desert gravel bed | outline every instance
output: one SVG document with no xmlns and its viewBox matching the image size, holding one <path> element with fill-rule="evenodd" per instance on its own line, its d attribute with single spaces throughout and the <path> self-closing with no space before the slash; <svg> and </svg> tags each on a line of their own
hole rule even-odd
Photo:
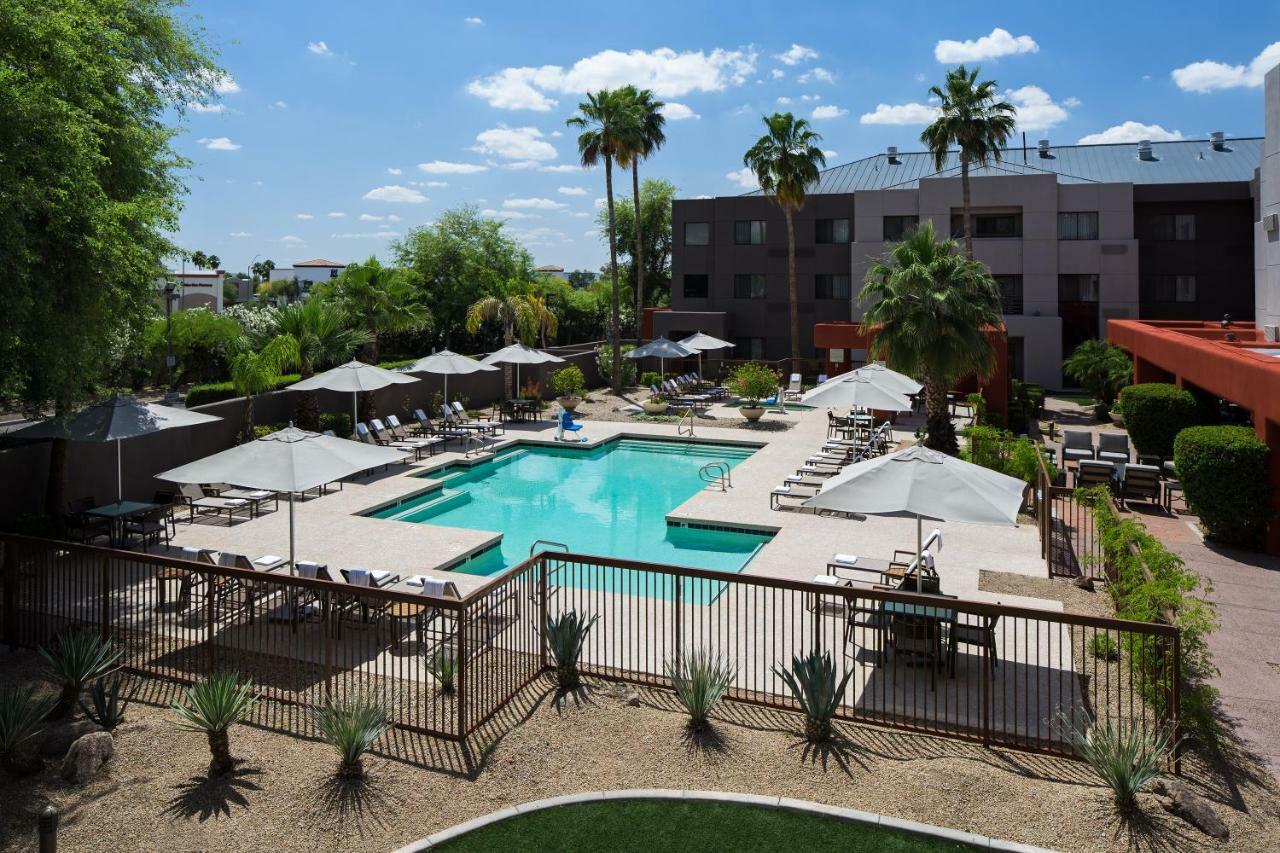
<svg viewBox="0 0 1280 853">
<path fill-rule="evenodd" d="M 355 789 L 333 783 L 334 753 L 322 743 L 245 725 L 232 731 L 233 752 L 242 762 L 233 777 L 217 783 L 204 779 L 208 756 L 203 736 L 177 730 L 164 701 L 171 688 L 148 681 L 144 705 L 136 704 L 117 736 L 117 750 L 102 778 L 79 790 L 59 781 L 52 769 L 25 779 L 0 778 L 0 851 L 32 849 L 35 814 L 51 801 L 63 812 L 62 849 L 79 851 L 170 850 L 388 850 L 456 823 L 520 802 L 587 790 L 652 787 L 710 789 L 788 796 L 868 810 L 1065 850 L 1094 851 L 1125 849 L 1254 851 L 1280 848 L 1280 802 L 1274 782 L 1242 757 L 1220 769 L 1189 759 L 1186 778 L 1213 803 L 1231 829 L 1232 841 L 1217 845 L 1160 809 L 1152 797 L 1143 795 L 1145 818 L 1124 824 L 1112 814 L 1106 794 L 1079 763 L 868 727 L 840 725 L 841 742 L 815 751 L 799 738 L 796 716 L 739 705 L 724 705 L 716 717 L 714 737 L 691 740 L 669 693 L 594 683 L 589 694 L 556 703 L 546 682 L 535 686 L 473 740 L 470 753 L 456 745 L 395 732 L 366 763 L 370 781 Z M 28 679 L 37 671 L 33 654 L 0 654 L 0 679 Z"/>
<path fill-rule="evenodd" d="M 621 396 L 614 396 L 605 388 L 590 392 L 574 412 L 586 421 L 637 422 L 637 417 L 619 410 L 625 406 L 638 405 L 650 396 L 648 390 L 630 389 Z M 793 426 L 795 422 L 782 419 L 776 414 L 766 413 L 760 422 L 752 424 L 744 418 L 724 415 L 725 409 L 719 408 L 720 414 L 704 413 L 696 415 L 696 424 L 721 428 L 734 428 L 757 432 L 786 430 Z M 676 419 L 672 417 L 671 422 L 675 423 Z"/>
</svg>

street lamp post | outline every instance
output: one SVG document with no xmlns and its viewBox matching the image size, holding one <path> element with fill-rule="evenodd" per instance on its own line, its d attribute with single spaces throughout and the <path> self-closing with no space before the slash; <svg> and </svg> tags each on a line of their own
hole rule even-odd
<svg viewBox="0 0 1280 853">
<path fill-rule="evenodd" d="M 167 388 L 165 396 L 166 402 L 171 403 L 176 402 L 178 396 L 174 382 L 174 369 L 176 360 L 173 353 L 172 340 L 172 310 L 173 302 L 178 286 L 177 281 L 167 280 L 164 287 L 166 308 L 166 384 Z"/>
</svg>

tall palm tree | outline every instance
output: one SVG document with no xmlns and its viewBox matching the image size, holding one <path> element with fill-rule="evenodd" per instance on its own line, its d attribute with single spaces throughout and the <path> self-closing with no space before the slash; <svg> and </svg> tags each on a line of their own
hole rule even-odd
<svg viewBox="0 0 1280 853">
<path fill-rule="evenodd" d="M 244 407 L 242 441 L 251 441 L 254 437 L 254 396 L 272 390 L 285 370 L 299 361 L 298 341 L 288 334 L 275 337 L 259 349 L 246 348 L 232 359 L 230 366 L 231 381 L 237 394 L 244 397 Z"/>
<path fill-rule="evenodd" d="M 643 318 L 644 300 L 644 259 L 638 163 L 655 153 L 666 141 L 664 131 L 665 117 L 661 111 L 665 104 L 657 100 L 650 89 L 639 90 L 631 84 L 619 90 L 620 96 L 630 104 L 635 120 L 617 155 L 618 163 L 622 168 L 630 168 L 632 180 L 634 221 L 634 253 L 633 260 L 635 289 L 637 334 Z"/>
<path fill-rule="evenodd" d="M 319 369 L 346 362 L 354 351 L 368 342 L 369 336 L 365 329 L 353 327 L 342 308 L 335 302 L 314 298 L 291 304 L 274 313 L 263 334 L 269 338 L 287 334 L 297 342 L 300 379 L 309 379 Z M 318 397 L 314 391 L 299 392 L 295 415 L 296 424 L 303 429 L 318 431 L 320 427 Z"/>
<path fill-rule="evenodd" d="M 970 374 L 988 375 L 994 366 L 994 353 L 983 329 L 1001 322 L 999 288 L 984 265 L 960 255 L 954 239 L 937 240 L 932 224 L 927 221 L 901 242 L 891 246 L 887 255 L 870 266 L 859 299 L 872 304 L 864 318 L 864 328 L 872 333 L 871 354 L 884 359 L 895 369 L 923 379 L 925 385 L 927 426 L 926 446 L 954 455 L 959 449 L 946 404 L 947 390 L 959 379 Z"/>
<path fill-rule="evenodd" d="M 548 306 L 544 296 L 536 294 L 529 294 L 524 297 L 533 313 L 535 327 L 540 346 L 545 348 L 549 337 L 554 338 L 558 331 L 558 319 L 556 315 Z"/>
<path fill-rule="evenodd" d="M 1015 128 L 1016 107 L 1005 101 L 997 101 L 997 84 L 995 80 L 976 81 L 980 70 L 977 66 L 971 72 L 961 65 L 947 73 L 944 87 L 932 86 L 929 93 L 940 100 L 940 112 L 936 120 L 921 133 L 921 140 L 933 155 L 935 169 L 944 169 L 950 147 L 954 144 L 959 148 L 961 164 L 963 232 L 966 258 L 973 259 L 969 165 L 985 166 L 1001 159 L 1003 147 Z"/>
<path fill-rule="evenodd" d="M 476 301 L 468 308 L 465 320 L 465 328 L 469 334 L 475 334 L 484 323 L 495 322 L 502 328 L 504 346 L 509 346 L 518 340 L 526 344 L 531 344 L 537 335 L 539 322 L 536 311 L 526 295 L 518 293 L 510 293 L 504 296 L 486 296 Z M 511 387 L 512 371 L 511 364 L 504 364 L 504 387 Z"/>
<path fill-rule="evenodd" d="M 622 394 L 622 370 L 620 340 L 620 311 L 618 286 L 616 224 L 613 188 L 613 165 L 638 123 L 633 106 L 619 91 L 605 89 L 595 93 L 587 93 L 587 99 L 578 105 L 579 113 L 566 120 L 566 126 L 582 130 L 577 140 L 582 166 L 590 168 L 603 160 L 605 168 L 609 237 L 611 284 L 609 339 L 612 354 L 610 383 L 614 394 Z"/>
<path fill-rule="evenodd" d="M 806 188 L 818 180 L 819 168 L 826 165 L 825 155 L 816 144 L 822 140 L 805 119 L 797 119 L 789 112 L 762 117 L 768 131 L 744 154 L 743 163 L 754 172 L 762 191 L 772 195 L 784 214 L 788 244 L 788 281 L 792 370 L 796 369 L 800 358 L 799 307 L 795 254 L 794 213 L 802 207 L 806 199 Z"/>
</svg>

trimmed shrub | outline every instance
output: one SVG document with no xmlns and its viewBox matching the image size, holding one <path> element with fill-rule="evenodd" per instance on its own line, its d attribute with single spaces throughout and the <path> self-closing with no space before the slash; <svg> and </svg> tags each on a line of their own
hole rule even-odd
<svg viewBox="0 0 1280 853">
<path fill-rule="evenodd" d="M 1173 446 L 1175 463 L 1188 504 L 1199 517 L 1211 538 L 1222 543 L 1256 548 L 1272 513 L 1269 505 L 1270 489 L 1268 482 L 1268 447 L 1249 427 L 1222 425 L 1190 427 L 1179 432 Z"/>
<path fill-rule="evenodd" d="M 639 383 L 642 388 L 647 388 L 651 386 L 659 385 L 662 381 L 662 375 L 655 371 L 645 371 L 640 375 Z"/>
<path fill-rule="evenodd" d="M 748 362 L 737 367 L 730 376 L 727 383 L 736 396 L 742 399 L 744 405 L 758 407 L 762 401 L 776 394 L 781 380 L 775 372 L 763 364 L 752 362 Z"/>
<path fill-rule="evenodd" d="M 671 682 L 677 697 L 689 715 L 688 727 L 695 731 L 705 730 L 709 724 L 709 714 L 728 691 L 736 675 L 737 669 L 726 656 L 700 647 L 686 652 L 679 661 L 666 661 L 664 670 Z"/>
<path fill-rule="evenodd" d="M 571 610 L 553 617 L 548 614 L 546 626 L 546 643 L 555 664 L 558 684 L 562 691 L 570 691 L 578 688 L 580 681 L 578 666 L 579 658 L 588 635 L 599 616 L 581 616 L 575 611 Z"/>
<path fill-rule="evenodd" d="M 552 389 L 558 397 L 581 397 L 585 392 L 585 378 L 580 368 L 575 365 L 570 365 L 552 373 L 549 378 Z"/>
<path fill-rule="evenodd" d="M 847 670 L 842 678 L 838 677 L 838 666 L 827 651 L 819 653 L 816 649 L 804 657 L 794 655 L 791 670 L 786 670 L 775 665 L 772 670 L 786 684 L 805 716 L 805 737 L 811 743 L 820 743 L 829 739 L 832 732 L 832 720 L 843 699 L 846 686 L 853 673 L 852 669 Z"/>
<path fill-rule="evenodd" d="M 1141 454 L 1168 458 L 1172 456 L 1174 440 L 1180 431 L 1196 422 L 1197 410 L 1196 400 L 1190 392 L 1168 383 L 1146 383 L 1126 387 L 1120 393 L 1119 408 L 1125 422 L 1125 426 L 1136 450 Z"/>
<path fill-rule="evenodd" d="M 1074 750 L 1112 791 L 1116 809 L 1124 815 L 1137 809 L 1137 794 L 1160 775 L 1176 745 L 1167 732 L 1151 730 L 1135 721 L 1129 721 L 1127 725 L 1114 723 L 1109 717 L 1105 722 L 1095 722 L 1083 730 L 1067 726 L 1066 735 Z"/>
<path fill-rule="evenodd" d="M 1040 446 L 1027 438 L 1014 438 L 1011 433 L 993 426 L 978 425 L 965 428 L 964 433 L 969 445 L 960 454 L 962 459 L 1025 481 L 1029 484 L 1035 483 L 1039 467 L 1038 456 L 1041 452 Z M 1046 459 L 1045 464 L 1051 481 L 1057 477 L 1057 468 Z"/>
<path fill-rule="evenodd" d="M 350 414 L 344 412 L 340 413 L 329 413 L 321 414 L 320 419 L 320 431 L 331 430 L 339 437 L 345 437 L 350 435 L 352 431 L 351 418 Z"/>
</svg>

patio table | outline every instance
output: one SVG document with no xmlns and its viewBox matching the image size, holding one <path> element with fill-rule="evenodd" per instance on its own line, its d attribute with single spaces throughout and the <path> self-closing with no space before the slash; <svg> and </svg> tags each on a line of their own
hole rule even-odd
<svg viewBox="0 0 1280 853">
<path fill-rule="evenodd" d="M 107 519 L 111 524 L 111 542 L 113 546 L 123 545 L 123 530 L 124 522 L 130 518 L 160 507 L 162 505 L 150 502 L 130 501 L 118 501 L 113 503 L 87 510 L 85 514 Z"/>
</svg>

